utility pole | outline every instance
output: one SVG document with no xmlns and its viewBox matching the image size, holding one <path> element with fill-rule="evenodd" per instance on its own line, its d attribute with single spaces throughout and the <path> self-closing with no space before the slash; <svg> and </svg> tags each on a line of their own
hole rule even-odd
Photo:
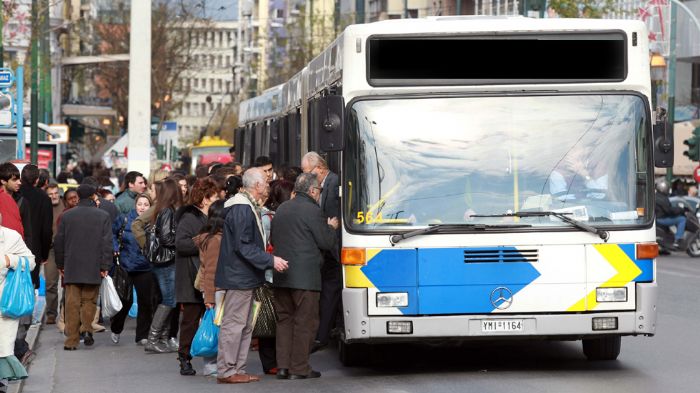
<svg viewBox="0 0 700 393">
<path fill-rule="evenodd" d="M 4 48 L 3 44 L 4 36 L 3 38 L 4 20 L 4 1 L 0 1 L 0 68 L 4 67 Z"/>
<path fill-rule="evenodd" d="M 130 52 L 129 77 L 128 85 L 129 89 L 128 116 L 128 171 L 140 171 L 147 177 L 150 173 L 151 133 L 150 129 L 151 115 L 151 28 L 151 1 L 139 0 L 131 0 L 131 9 Z"/>
<path fill-rule="evenodd" d="M 41 96 L 43 117 L 42 122 L 46 124 L 53 124 L 52 115 L 52 92 L 51 76 L 50 37 L 51 33 L 50 28 L 50 7 L 49 0 L 42 0 L 42 9 L 41 22 L 42 30 L 40 46 L 41 50 L 41 75 L 40 79 L 41 85 Z"/>
<path fill-rule="evenodd" d="M 676 68 L 676 37 L 677 15 L 677 11 L 676 4 L 672 1 L 670 5 L 671 9 L 670 26 L 669 58 L 668 67 L 669 65 L 668 83 L 668 108 L 667 113 L 668 125 L 672 131 L 674 130 L 675 116 L 675 102 Z M 672 182 L 673 174 L 673 168 L 667 168 L 666 177 L 670 184 Z"/>
<path fill-rule="evenodd" d="M 38 39 L 39 26 L 38 19 L 38 0 L 32 0 L 31 17 L 32 32 L 31 35 L 31 88 L 30 117 L 31 121 L 30 136 L 30 159 L 32 164 L 36 165 L 38 162 L 38 113 L 39 109 L 38 104 L 38 54 L 39 56 Z"/>
<path fill-rule="evenodd" d="M 356 12 L 355 23 L 358 24 L 365 23 L 365 0 L 356 0 L 355 6 L 356 8 Z"/>
</svg>

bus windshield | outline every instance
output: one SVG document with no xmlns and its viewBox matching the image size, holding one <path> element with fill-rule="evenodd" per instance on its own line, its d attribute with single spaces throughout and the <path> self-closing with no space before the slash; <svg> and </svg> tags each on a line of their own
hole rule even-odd
<svg viewBox="0 0 700 393">
<path fill-rule="evenodd" d="M 477 217 L 527 211 L 556 211 L 593 226 L 626 226 L 647 224 L 652 218 L 649 125 L 647 104 L 641 96 L 630 93 L 541 96 L 415 98 L 374 99 L 357 101 L 351 106 L 345 155 L 344 204 L 345 221 L 349 228 L 358 231 L 385 231 L 406 230 L 437 224 L 532 224 L 527 228 L 571 226 L 555 217 L 545 215 L 532 217 Z"/>
</svg>

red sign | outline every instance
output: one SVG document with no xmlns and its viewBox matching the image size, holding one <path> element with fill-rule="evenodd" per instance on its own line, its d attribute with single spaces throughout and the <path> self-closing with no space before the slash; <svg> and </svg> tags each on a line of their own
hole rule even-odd
<svg viewBox="0 0 700 393">
<path fill-rule="evenodd" d="M 698 166 L 694 169 L 693 174 L 694 178 L 696 182 L 700 183 L 700 166 Z"/>
<path fill-rule="evenodd" d="M 40 169 L 50 169 L 50 163 L 53 159 L 53 151 L 40 149 L 37 153 L 38 160 L 37 165 Z M 28 146 L 25 151 L 25 157 L 31 157 L 31 150 Z"/>
</svg>

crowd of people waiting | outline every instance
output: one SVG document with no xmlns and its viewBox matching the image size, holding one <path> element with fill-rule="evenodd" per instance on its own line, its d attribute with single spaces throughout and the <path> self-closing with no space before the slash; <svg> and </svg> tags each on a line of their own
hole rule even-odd
<svg viewBox="0 0 700 393">
<path fill-rule="evenodd" d="M 17 268 L 19 257 L 28 256 L 32 263 L 32 278 L 37 289 L 42 266 L 46 285 L 45 325 L 55 325 L 65 334 L 64 349 L 70 351 L 95 344 L 94 333 L 104 331 L 107 321 L 112 344 L 118 345 L 132 304 L 125 302 L 118 313 L 102 321 L 97 293 L 104 277 L 115 274 L 116 263 L 128 273 L 138 307 L 134 342 L 150 354 L 178 352 L 179 374 L 189 376 L 197 373 L 191 362 L 191 345 L 206 309 L 215 309 L 220 319 L 217 356 L 204 358 L 203 374 L 216 377 L 218 383 L 243 383 L 259 381 L 260 377 L 246 372 L 247 356 L 252 345 L 259 353 L 264 372 L 280 379 L 300 379 L 321 377 L 309 364 L 310 353 L 327 346 L 339 307 L 342 279 L 339 261 L 338 180 L 321 155 L 311 151 L 302 158 L 301 167 L 274 168 L 269 157 L 259 156 L 252 167 L 244 170 L 238 163 L 208 165 L 197 168 L 194 176 L 179 171 L 155 171 L 148 179 L 138 171 L 125 173 L 120 191 L 113 193 L 105 176 L 82 176 L 79 186 L 63 189 L 43 170 L 29 164 L 20 171 L 13 163 L 0 163 L 0 251 L 5 255 L 0 264 L 0 294 L 7 271 Z M 32 318 L 13 319 L 0 315 L 0 386 L 5 387 L 8 380 L 27 378 L 25 366 L 35 357 L 24 339 Z M 264 329 L 254 326 L 253 301 L 266 301 L 273 305 L 272 321 L 259 321 L 255 325 L 273 325 Z"/>
</svg>

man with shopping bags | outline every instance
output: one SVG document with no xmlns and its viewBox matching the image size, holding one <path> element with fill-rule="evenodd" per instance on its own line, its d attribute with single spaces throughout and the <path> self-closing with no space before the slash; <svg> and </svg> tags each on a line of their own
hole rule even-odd
<svg viewBox="0 0 700 393">
<path fill-rule="evenodd" d="M 65 285 L 65 335 L 64 350 L 76 350 L 80 340 L 80 335 L 84 333 L 84 344 L 88 346 L 94 344 L 92 322 L 96 309 L 96 302 L 101 281 L 107 274 L 112 264 L 112 243 L 111 220 L 107 213 L 98 209 L 96 203 L 96 188 L 91 185 L 80 185 L 77 190 L 80 201 L 76 207 L 65 212 L 58 226 L 54 244 L 56 264 L 63 277 Z"/>
</svg>

